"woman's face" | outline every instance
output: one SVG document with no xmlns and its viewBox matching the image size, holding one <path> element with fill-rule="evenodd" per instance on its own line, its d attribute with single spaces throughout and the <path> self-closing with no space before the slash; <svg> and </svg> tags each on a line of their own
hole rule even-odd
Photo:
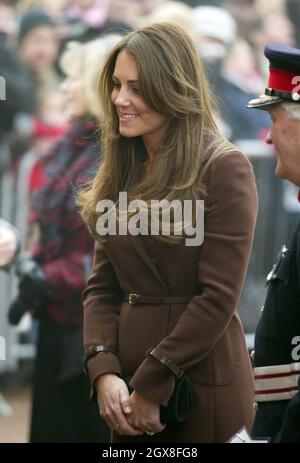
<svg viewBox="0 0 300 463">
<path fill-rule="evenodd" d="M 142 136 L 146 145 L 150 147 L 156 148 L 167 128 L 169 121 L 168 117 L 153 110 L 146 105 L 140 94 L 138 78 L 138 71 L 135 58 L 125 51 L 121 51 L 117 58 L 114 71 L 112 78 L 114 83 L 114 86 L 111 97 L 113 103 L 116 107 L 119 118 L 119 130 L 122 135 L 126 137 L 131 137 Z"/>
<path fill-rule="evenodd" d="M 64 95 L 65 99 L 65 109 L 67 118 L 70 120 L 76 119 L 85 116 L 88 112 L 88 108 L 86 100 L 85 94 L 82 77 L 75 75 L 73 76 L 69 76 L 63 81 L 61 85 L 61 89 Z"/>
</svg>

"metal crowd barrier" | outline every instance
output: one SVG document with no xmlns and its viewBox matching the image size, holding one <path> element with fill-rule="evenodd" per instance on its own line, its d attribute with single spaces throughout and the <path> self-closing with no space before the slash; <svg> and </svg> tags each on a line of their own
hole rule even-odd
<svg viewBox="0 0 300 463">
<path fill-rule="evenodd" d="M 250 348 L 253 341 L 253 336 L 265 295 L 265 278 L 271 267 L 281 245 L 285 243 L 298 218 L 300 207 L 295 198 L 297 193 L 288 182 L 283 182 L 277 179 L 274 174 L 275 160 L 272 152 L 264 142 L 256 142 L 244 140 L 235 143 L 250 159 L 253 165 L 256 177 L 260 203 L 253 249 L 249 267 L 239 305 L 239 311 Z M 29 175 L 33 164 L 36 158 L 34 152 L 28 152 L 23 158 L 19 166 L 17 174 L 13 176 L 7 169 L 0 171 L 0 216 L 10 221 L 17 226 L 24 242 L 27 234 L 28 196 L 27 188 Z M 9 326 L 7 322 L 7 309 L 12 298 L 16 293 L 16 280 L 12 271 L 9 276 L 0 270 L 0 336 L 6 340 L 6 361 L 0 361 L 0 373 L 17 369 L 20 358 L 34 357 L 34 346 L 20 343 L 20 337 L 17 329 Z"/>
</svg>

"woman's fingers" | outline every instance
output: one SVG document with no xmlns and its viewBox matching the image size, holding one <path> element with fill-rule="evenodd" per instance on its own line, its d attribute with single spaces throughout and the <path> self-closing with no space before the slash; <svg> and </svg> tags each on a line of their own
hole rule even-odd
<svg viewBox="0 0 300 463">
<path fill-rule="evenodd" d="M 130 415 L 132 412 L 132 407 L 131 403 L 129 399 L 129 395 L 128 390 L 126 385 L 126 391 L 122 388 L 123 389 L 119 390 L 119 398 L 121 406 L 123 411 L 126 415 Z"/>
<path fill-rule="evenodd" d="M 142 435 L 144 431 L 141 429 L 137 428 L 127 421 L 127 417 L 129 417 L 132 412 L 132 406 L 129 397 L 128 389 L 126 384 L 122 379 L 115 375 L 106 374 L 100 377 L 97 383 L 97 390 L 98 402 L 101 415 L 109 427 L 120 434 L 129 435 Z"/>
<path fill-rule="evenodd" d="M 158 433 L 163 431 L 166 427 L 166 425 L 162 425 L 159 421 L 142 418 L 129 416 L 128 418 L 128 422 L 136 429 L 142 429 L 144 432 L 149 431 L 154 433 Z"/>
<path fill-rule="evenodd" d="M 99 406 L 100 412 L 101 415 L 111 429 L 117 432 L 122 435 L 142 435 L 143 431 L 136 428 L 129 423 L 128 422 L 127 417 L 123 411 L 120 403 L 111 401 L 109 401 L 108 404 Z"/>
<path fill-rule="evenodd" d="M 115 403 L 112 407 L 111 411 L 112 413 L 112 418 L 115 423 L 116 423 L 116 427 L 114 429 L 120 434 L 124 434 L 135 435 L 142 434 L 142 432 L 135 428 L 130 424 L 128 423 L 127 418 L 122 409 L 120 403 Z"/>
<path fill-rule="evenodd" d="M 133 412 L 127 416 L 129 424 L 131 424 L 134 428 L 143 430 L 144 432 L 153 433 L 158 433 L 163 431 L 167 427 L 160 422 L 160 409 L 159 405 L 147 399 L 134 391 L 130 397 L 130 401 L 132 406 Z"/>
</svg>

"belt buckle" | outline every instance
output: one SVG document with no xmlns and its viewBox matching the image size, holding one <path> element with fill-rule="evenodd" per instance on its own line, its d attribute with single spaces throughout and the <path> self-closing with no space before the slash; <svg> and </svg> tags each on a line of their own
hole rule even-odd
<svg viewBox="0 0 300 463">
<path fill-rule="evenodd" d="M 128 299 L 129 304 L 137 304 L 140 298 L 140 295 L 134 293 L 130 293 Z"/>
</svg>

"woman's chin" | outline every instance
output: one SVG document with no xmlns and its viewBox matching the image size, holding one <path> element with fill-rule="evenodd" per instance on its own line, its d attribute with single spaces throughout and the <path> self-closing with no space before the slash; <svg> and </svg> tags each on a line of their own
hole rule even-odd
<svg viewBox="0 0 300 463">
<path fill-rule="evenodd" d="M 131 138 L 137 136 L 138 134 L 131 130 L 129 130 L 120 126 L 119 129 L 120 134 L 125 137 L 127 138 Z"/>
</svg>

